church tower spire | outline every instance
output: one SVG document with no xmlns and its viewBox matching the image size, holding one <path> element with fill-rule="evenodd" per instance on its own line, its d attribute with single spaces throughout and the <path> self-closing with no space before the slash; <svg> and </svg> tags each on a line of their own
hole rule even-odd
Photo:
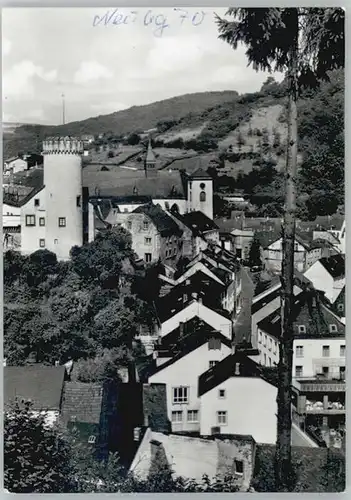
<svg viewBox="0 0 351 500">
<path fill-rule="evenodd" d="M 156 166 L 156 157 L 151 144 L 151 137 L 149 136 L 147 151 L 146 153 L 144 165 L 145 171 L 145 175 L 147 176 L 148 169 L 149 170 L 154 170 Z"/>
</svg>

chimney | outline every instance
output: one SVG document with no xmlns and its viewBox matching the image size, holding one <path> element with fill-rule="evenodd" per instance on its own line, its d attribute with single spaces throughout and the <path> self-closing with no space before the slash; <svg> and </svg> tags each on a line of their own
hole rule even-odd
<svg viewBox="0 0 351 500">
<path fill-rule="evenodd" d="M 179 323 L 180 336 L 181 338 L 184 334 L 184 323 L 182 322 Z"/>
<path fill-rule="evenodd" d="M 240 375 L 240 363 L 235 363 L 235 375 Z"/>
<path fill-rule="evenodd" d="M 203 303 L 203 301 L 202 297 L 198 297 L 198 303 L 201 304 Z"/>
</svg>

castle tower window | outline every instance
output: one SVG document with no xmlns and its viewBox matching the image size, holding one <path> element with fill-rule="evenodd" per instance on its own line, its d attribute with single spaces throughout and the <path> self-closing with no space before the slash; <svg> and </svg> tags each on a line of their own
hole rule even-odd
<svg viewBox="0 0 351 500">
<path fill-rule="evenodd" d="M 40 239 L 39 242 L 39 246 L 42 248 L 46 247 L 45 246 L 45 239 Z"/>
<path fill-rule="evenodd" d="M 81 207 L 81 196 L 77 196 L 76 199 L 76 203 L 77 207 Z"/>
<path fill-rule="evenodd" d="M 201 189 L 204 190 L 206 186 L 205 187 L 205 183 L 201 183 L 200 186 Z"/>
<path fill-rule="evenodd" d="M 59 227 L 66 227 L 66 217 L 59 217 L 58 219 L 58 223 Z"/>
<path fill-rule="evenodd" d="M 203 191 L 201 191 L 200 194 L 200 202 L 205 202 L 206 200 L 206 193 Z"/>
<path fill-rule="evenodd" d="M 45 219 L 44 217 L 40 217 L 39 220 L 39 226 L 45 226 Z"/>
<path fill-rule="evenodd" d="M 34 201 L 34 205 L 35 207 L 39 207 L 40 205 L 40 199 L 35 199 Z"/>
</svg>

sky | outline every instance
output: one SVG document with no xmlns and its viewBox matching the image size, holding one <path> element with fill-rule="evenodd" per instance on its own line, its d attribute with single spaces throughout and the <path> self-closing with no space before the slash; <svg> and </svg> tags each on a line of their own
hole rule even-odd
<svg viewBox="0 0 351 500">
<path fill-rule="evenodd" d="M 248 67 L 244 46 L 234 50 L 226 43 L 218 39 L 218 30 L 214 19 L 214 12 L 221 16 L 225 15 L 225 8 L 189 8 L 178 10 L 170 8 L 141 9 L 39 8 L 5 8 L 2 12 L 3 120 L 9 122 L 55 124 L 62 123 L 62 94 L 65 93 L 66 122 L 75 121 L 169 98 L 177 95 L 208 91 L 235 90 L 241 93 L 258 91 L 268 75 L 262 72 L 258 73 Z M 274 75 L 279 81 L 282 75 Z"/>
</svg>

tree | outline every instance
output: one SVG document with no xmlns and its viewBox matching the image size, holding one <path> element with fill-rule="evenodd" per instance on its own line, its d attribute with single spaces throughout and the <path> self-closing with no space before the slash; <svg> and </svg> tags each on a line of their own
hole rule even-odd
<svg viewBox="0 0 351 500">
<path fill-rule="evenodd" d="M 288 130 L 285 192 L 286 190 L 283 236 L 282 287 L 282 327 L 279 345 L 279 371 L 276 461 L 276 482 L 282 491 L 289 491 L 291 460 L 291 392 L 293 336 L 292 307 L 293 302 L 294 252 L 296 201 L 297 147 L 297 102 L 299 86 L 312 86 L 317 84 L 319 78 L 327 78 L 327 70 L 344 65 L 344 11 L 339 8 L 262 8 L 258 9 L 248 8 L 230 8 L 227 13 L 235 20 L 217 18 L 221 38 L 227 41 L 235 50 L 240 42 L 247 46 L 246 52 L 249 62 L 257 70 L 276 70 L 285 72 L 288 85 Z"/>
<path fill-rule="evenodd" d="M 130 145 L 138 145 L 140 142 L 140 135 L 136 133 L 131 133 L 127 138 L 127 143 Z"/>
<path fill-rule="evenodd" d="M 4 487 L 12 493 L 66 493 L 71 491 L 69 461 L 70 457 L 68 445 L 57 430 L 46 425 L 44 415 L 33 415 L 33 410 L 30 403 L 26 403 L 21 407 L 17 401 L 11 408 L 6 410 L 4 421 Z"/>
<path fill-rule="evenodd" d="M 255 234 L 251 243 L 249 254 L 249 266 L 251 267 L 260 266 L 260 268 L 262 264 L 261 257 L 261 245 L 258 237 L 255 232 Z"/>
</svg>

